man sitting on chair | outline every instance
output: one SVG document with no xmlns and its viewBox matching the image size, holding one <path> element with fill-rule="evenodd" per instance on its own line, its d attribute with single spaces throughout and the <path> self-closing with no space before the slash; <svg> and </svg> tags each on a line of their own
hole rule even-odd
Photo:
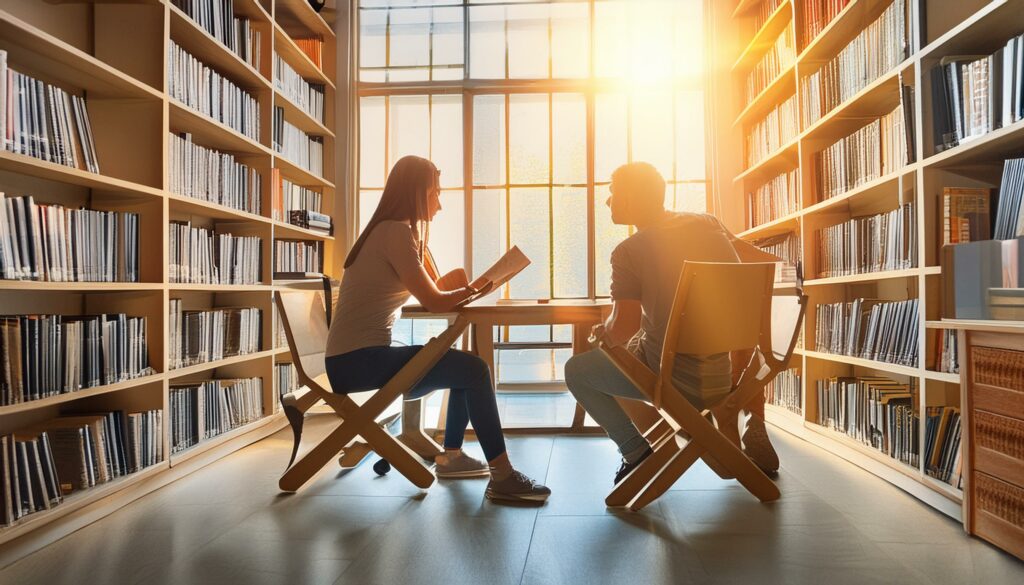
<svg viewBox="0 0 1024 585">
<path fill-rule="evenodd" d="M 672 212 L 664 208 L 665 182 L 657 170 L 648 163 L 638 162 L 621 166 L 612 174 L 611 195 L 605 203 L 610 207 L 613 224 L 635 226 L 637 231 L 614 249 L 611 255 L 611 294 L 613 309 L 606 322 L 594 327 L 594 336 L 612 346 L 625 344 L 656 373 L 659 369 L 663 342 L 678 281 L 685 261 L 714 262 L 776 262 L 778 258 L 738 239 L 712 215 Z M 618 446 L 624 460 L 615 476 L 616 484 L 652 452 L 651 447 L 618 403 L 616 397 L 643 400 L 644 396 L 598 348 L 572 357 L 565 365 L 566 384 L 577 400 Z M 689 357 L 674 370 L 673 380 L 677 388 L 698 408 L 715 403 L 727 393 L 751 356 L 722 354 Z M 776 473 L 779 463 L 764 426 L 763 396 L 746 408 L 752 413 L 742 439 L 745 453 L 766 473 Z M 719 425 L 736 425 L 737 421 L 718 421 Z"/>
</svg>

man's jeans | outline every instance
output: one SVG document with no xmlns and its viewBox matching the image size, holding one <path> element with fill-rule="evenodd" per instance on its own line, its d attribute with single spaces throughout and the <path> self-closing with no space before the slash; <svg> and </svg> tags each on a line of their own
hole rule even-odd
<svg viewBox="0 0 1024 585">
<path fill-rule="evenodd" d="M 641 400 L 647 399 L 598 348 L 571 357 L 565 365 L 565 382 L 575 398 L 618 446 L 620 453 L 629 454 L 646 445 L 646 441 L 614 397 Z"/>
</svg>

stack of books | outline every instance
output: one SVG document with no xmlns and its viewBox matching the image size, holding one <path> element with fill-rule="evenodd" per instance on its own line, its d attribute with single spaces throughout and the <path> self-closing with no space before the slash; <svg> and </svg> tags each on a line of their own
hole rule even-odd
<svg viewBox="0 0 1024 585">
<path fill-rule="evenodd" d="M 918 467 L 919 447 L 919 416 L 916 409 L 916 393 L 912 386 L 882 377 L 840 377 L 816 381 L 817 402 L 817 424 L 845 434 L 850 437 L 912 467 Z"/>
<path fill-rule="evenodd" d="M 755 65 L 747 76 L 745 100 L 750 103 L 783 72 L 793 65 L 796 59 L 796 53 L 792 31 L 792 27 L 787 26 L 780 33 L 773 44 L 766 52 L 760 61 Z"/>
<path fill-rule="evenodd" d="M 753 228 L 797 212 L 801 207 L 799 168 L 780 174 L 755 188 L 753 192 L 748 193 L 747 220 L 747 229 Z"/>
<path fill-rule="evenodd" d="M 795 94 L 769 112 L 765 118 L 752 126 L 746 138 L 747 166 L 751 167 L 772 156 L 775 152 L 795 139 L 798 132 L 797 123 L 797 101 Z"/>
<path fill-rule="evenodd" d="M 62 282 L 139 282 L 139 247 L 140 217 L 139 213 L 66 208 L 60 205 L 37 204 L 32 196 L 7 197 L 0 191 L 0 278 L 15 280 L 32 280 Z"/>
<path fill-rule="evenodd" d="M 319 213 L 322 211 L 322 194 L 312 188 L 296 184 L 282 177 L 278 168 L 272 168 L 271 173 L 271 192 L 273 219 L 281 221 L 288 221 L 291 217 L 290 213 L 295 210 L 307 210 Z"/>
<path fill-rule="evenodd" d="M 206 440 L 260 419 L 263 414 L 262 378 L 255 377 L 242 379 L 220 379 L 170 385 L 171 454 L 177 453 Z"/>
<path fill-rule="evenodd" d="M 172 133 L 169 137 L 169 188 L 173 193 L 226 206 L 258 215 L 261 211 L 261 177 L 256 169 L 239 162 L 233 155 L 204 147 L 192 142 L 192 134 L 184 133 L 179 136 Z"/>
<path fill-rule="evenodd" d="M 261 32 L 252 27 L 251 20 L 245 17 L 234 16 L 233 0 L 172 0 L 174 5 L 187 15 L 213 37 L 247 63 L 255 68 L 259 67 L 261 51 Z"/>
<path fill-rule="evenodd" d="M 802 393 L 801 378 L 796 370 L 791 369 L 780 373 L 777 377 L 765 386 L 765 399 L 766 403 L 784 408 L 798 414 L 802 414 Z"/>
<path fill-rule="evenodd" d="M 799 27 L 801 49 L 806 48 L 850 2 L 850 0 L 801 0 L 801 8 L 798 12 L 802 17 Z"/>
<path fill-rule="evenodd" d="M 170 222 L 169 227 L 169 278 L 172 283 L 248 285 L 260 283 L 261 278 L 261 238 L 253 236 L 235 236 L 231 234 L 216 234 L 206 228 L 196 227 L 187 222 Z"/>
<path fill-rule="evenodd" d="M 186 106 L 214 120 L 223 124 L 254 141 L 260 141 L 259 105 L 256 98 L 180 47 L 174 41 L 170 41 L 168 56 L 167 83 L 169 95 Z"/>
<path fill-rule="evenodd" d="M 959 352 L 958 341 L 959 338 L 956 330 L 944 330 L 937 331 L 934 363 L 935 371 L 955 374 L 959 373 L 958 350 Z"/>
<path fill-rule="evenodd" d="M 917 367 L 918 313 L 919 302 L 917 298 L 904 301 L 885 302 L 873 299 L 859 298 L 855 301 L 816 305 L 816 351 L 902 365 Z"/>
<path fill-rule="evenodd" d="M 275 256 L 274 265 L 275 277 L 280 278 L 281 273 L 323 273 L 323 243 L 315 241 L 283 240 L 274 240 Z"/>
<path fill-rule="evenodd" d="M 816 232 L 818 251 L 818 278 L 824 278 L 914 268 L 917 263 L 917 218 L 914 203 L 909 203 L 886 213 L 854 219 Z"/>
<path fill-rule="evenodd" d="M 261 347 L 262 311 L 258 308 L 249 307 L 200 310 L 183 310 L 181 299 L 171 299 L 169 303 L 169 339 L 168 362 L 171 369 L 215 361 L 234 356 L 259 352 Z"/>
<path fill-rule="evenodd" d="M 333 235 L 333 223 L 332 218 L 328 215 L 308 210 L 293 210 L 289 212 L 289 223 L 298 227 L 311 230 L 326 235 Z"/>
<path fill-rule="evenodd" d="M 71 94 L 61 88 L 18 72 L 8 66 L 8 52 L 0 49 L 0 150 L 25 155 L 65 166 L 99 173 L 99 166 L 93 134 L 85 98 Z"/>
<path fill-rule="evenodd" d="M 830 199 L 901 168 L 909 161 L 907 129 L 902 106 L 897 106 L 893 111 L 867 124 L 852 134 L 837 141 L 828 147 L 813 155 L 813 170 L 817 189 L 818 201 Z"/>
<path fill-rule="evenodd" d="M 131 317 L 123 314 L 77 315 L 17 315 L 0 317 L 0 356 L 3 360 L 0 375 L 0 405 L 10 405 L 93 387 L 117 383 L 152 374 L 147 348 L 147 320 L 143 317 Z"/>
<path fill-rule="evenodd" d="M 931 72 L 933 131 L 936 152 L 940 152 L 983 135 L 988 132 L 1014 123 L 1024 118 L 1024 34 L 1012 38 L 994 54 L 945 56 Z"/>
<path fill-rule="evenodd" d="M 274 58 L 274 85 L 285 97 L 316 121 L 322 124 L 324 120 L 324 84 L 312 83 L 308 82 L 291 67 L 288 63 L 275 53 Z"/>
<path fill-rule="evenodd" d="M 278 105 L 273 111 L 273 143 L 275 152 L 297 165 L 318 176 L 323 176 L 323 136 L 310 136 L 297 127 L 285 120 L 284 109 Z"/>
<path fill-rule="evenodd" d="M 962 431 L 960 409 L 952 406 L 926 407 L 925 440 L 925 470 L 926 474 L 959 489 L 962 488 L 962 474 L 961 439 Z M 982 420 L 978 424 L 985 424 Z"/>
</svg>

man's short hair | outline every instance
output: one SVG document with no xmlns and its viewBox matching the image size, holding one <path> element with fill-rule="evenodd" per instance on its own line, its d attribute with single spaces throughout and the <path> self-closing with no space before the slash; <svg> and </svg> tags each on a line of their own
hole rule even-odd
<svg viewBox="0 0 1024 585">
<path fill-rule="evenodd" d="M 664 208 L 665 189 L 666 185 L 664 179 L 654 166 L 646 162 L 634 162 L 618 167 L 612 174 L 612 182 L 617 186 L 624 187 L 627 193 L 619 193 L 615 196 L 625 195 L 630 198 L 630 206 L 637 209 L 659 210 Z"/>
</svg>

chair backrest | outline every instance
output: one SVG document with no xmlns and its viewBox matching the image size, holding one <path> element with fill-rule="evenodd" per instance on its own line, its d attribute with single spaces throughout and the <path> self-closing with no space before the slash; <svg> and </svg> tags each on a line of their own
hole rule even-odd
<svg viewBox="0 0 1024 585">
<path fill-rule="evenodd" d="M 304 384 L 313 387 L 315 379 L 325 373 L 325 354 L 328 332 L 327 316 L 322 293 L 309 291 L 276 291 L 275 296 L 282 324 L 286 334 L 294 364 L 300 379 Z"/>
<path fill-rule="evenodd" d="M 686 261 L 681 273 L 666 333 L 664 359 L 671 353 L 706 355 L 754 348 L 758 346 L 763 332 L 770 331 L 771 302 L 775 267 L 774 263 L 707 263 Z"/>
</svg>

